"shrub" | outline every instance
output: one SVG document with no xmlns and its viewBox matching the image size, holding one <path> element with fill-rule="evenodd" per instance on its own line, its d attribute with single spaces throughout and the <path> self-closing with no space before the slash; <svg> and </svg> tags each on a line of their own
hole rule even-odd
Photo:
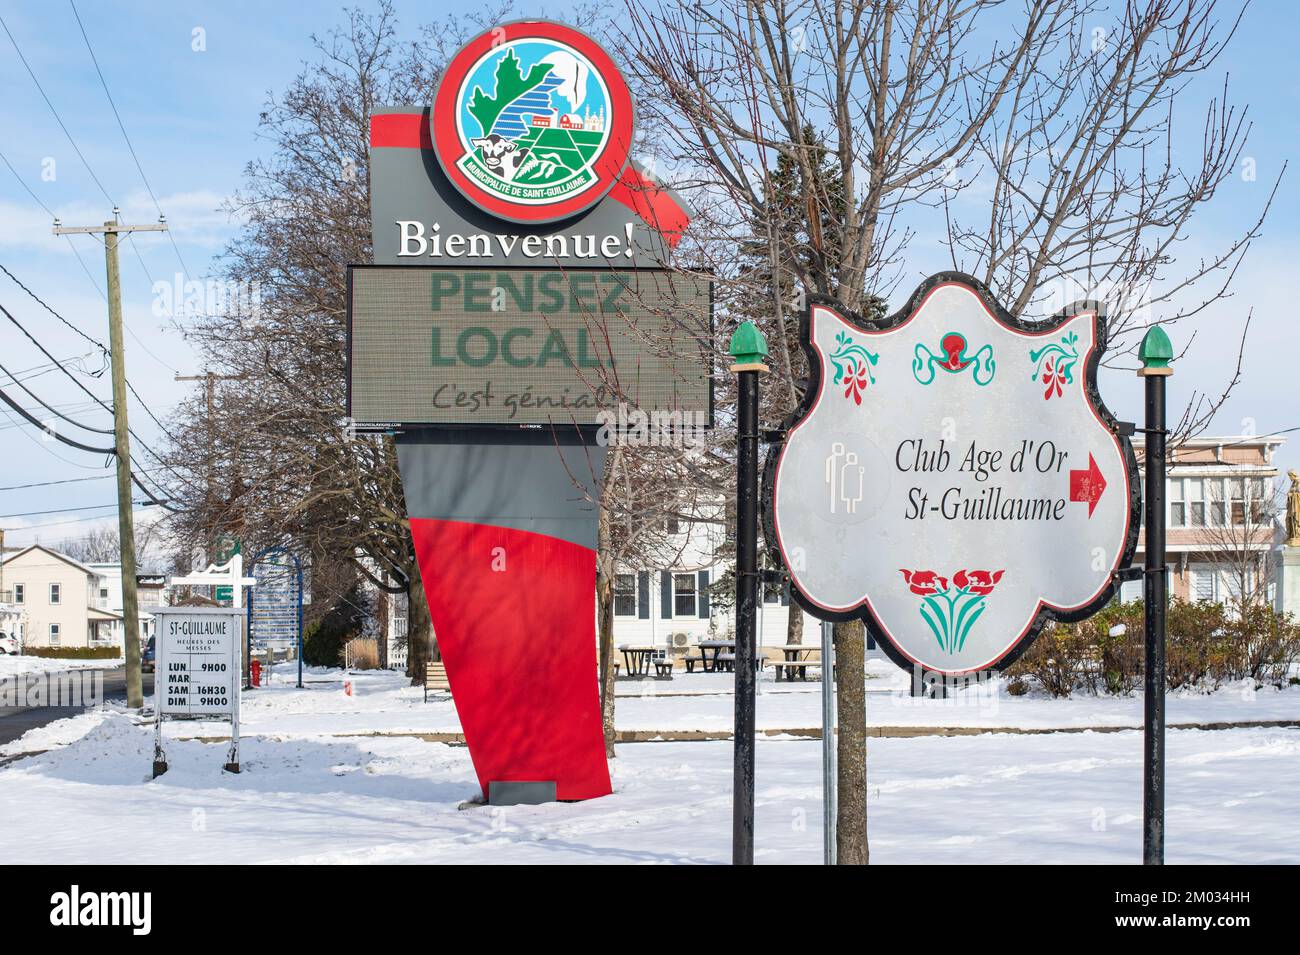
<svg viewBox="0 0 1300 955">
<path fill-rule="evenodd" d="M 121 649 L 114 647 L 23 647 L 22 654 L 26 656 L 55 659 L 117 659 L 123 655 Z"/>
<path fill-rule="evenodd" d="M 1225 679 L 1232 680 L 1251 679 L 1260 684 L 1272 684 L 1280 687 L 1289 682 L 1288 677 L 1291 669 L 1300 657 L 1300 626 L 1292 616 L 1279 614 L 1267 607 L 1253 607 L 1246 610 L 1226 627 L 1225 641 L 1229 648 Z"/>
<path fill-rule="evenodd" d="M 1060 625 L 1046 627 L 1029 650 L 1008 672 L 1013 680 L 1029 677 L 1052 697 L 1067 697 L 1083 682 L 1086 659 L 1090 651 L 1090 636 L 1086 627 Z"/>
<path fill-rule="evenodd" d="M 334 605 L 319 618 L 305 627 L 303 643 L 303 659 L 308 665 L 334 667 L 340 664 L 343 648 L 348 641 L 360 634 L 364 616 L 357 606 L 363 599 L 355 588 L 349 591 L 347 599 Z"/>
<path fill-rule="evenodd" d="M 378 641 L 373 638 L 353 638 L 345 644 L 344 652 L 340 657 L 340 663 L 346 662 L 347 666 L 353 669 L 364 670 L 379 669 Z"/>
<path fill-rule="evenodd" d="M 1166 684 L 1169 689 L 1194 688 L 1213 690 L 1226 683 L 1249 679 L 1261 684 L 1285 685 L 1291 668 L 1300 657 L 1300 627 L 1290 618 L 1266 606 L 1248 608 L 1240 614 L 1230 614 L 1222 604 L 1173 600 L 1167 610 Z M 1142 688 L 1145 664 L 1144 616 L 1141 602 L 1109 605 L 1091 618 L 1075 624 L 1047 627 L 1035 643 L 1007 672 L 1009 692 L 1027 681 L 1055 697 L 1064 697 L 1081 688 L 1099 694 L 1128 695 Z"/>
</svg>

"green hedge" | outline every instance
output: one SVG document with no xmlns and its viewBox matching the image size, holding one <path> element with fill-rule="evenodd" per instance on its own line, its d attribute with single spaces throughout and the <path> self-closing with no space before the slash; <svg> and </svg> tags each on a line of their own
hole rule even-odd
<svg viewBox="0 0 1300 955">
<path fill-rule="evenodd" d="M 23 655 L 35 657 L 58 659 L 117 659 L 123 655 L 117 647 L 25 647 L 22 651 Z"/>
<path fill-rule="evenodd" d="M 1249 679 L 1257 686 L 1287 684 L 1291 668 L 1300 657 L 1300 624 L 1266 606 L 1254 607 L 1234 616 L 1221 603 L 1175 601 L 1170 602 L 1167 613 L 1166 682 L 1169 689 L 1194 688 L 1208 690 Z M 1006 671 L 1009 692 L 1016 696 L 1035 686 L 1055 697 L 1067 697 L 1078 690 L 1096 694 L 1128 695 L 1142 688 L 1145 655 L 1143 604 L 1136 602 L 1113 604 L 1081 623 L 1047 628 L 1025 654 Z"/>
</svg>

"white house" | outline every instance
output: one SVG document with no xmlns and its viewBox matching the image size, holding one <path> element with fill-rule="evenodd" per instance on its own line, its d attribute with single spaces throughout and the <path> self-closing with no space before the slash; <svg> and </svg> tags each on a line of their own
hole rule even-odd
<svg viewBox="0 0 1300 955">
<path fill-rule="evenodd" d="M 694 523 L 669 521 L 664 529 L 663 566 L 652 568 L 622 567 L 616 572 L 614 607 L 614 645 L 628 644 L 681 649 L 710 638 L 727 639 L 734 634 L 733 596 L 719 602 L 709 589 L 731 573 L 731 561 L 719 561 L 716 556 L 724 543 L 725 528 L 717 522 Z M 758 640 L 760 648 L 778 648 L 786 644 L 789 615 L 792 611 L 788 586 L 765 585 L 758 613 Z M 807 646 L 820 646 L 820 621 L 804 613 L 802 642 Z"/>
<path fill-rule="evenodd" d="M 105 579 L 97 570 L 72 558 L 40 545 L 32 545 L 3 558 L 4 600 L 17 610 L 19 622 L 16 634 L 24 647 L 87 647 L 112 645 L 112 633 L 115 624 L 120 633 L 121 616 L 99 606 Z"/>
<path fill-rule="evenodd" d="M 123 644 L 123 605 L 121 564 L 117 562 L 97 562 L 86 565 L 100 576 L 94 607 L 116 614 L 119 619 L 108 626 L 108 639 L 121 648 Z M 154 634 L 155 617 L 146 608 L 160 605 L 163 601 L 165 578 L 158 575 L 137 575 L 137 596 L 141 646 Z"/>
</svg>

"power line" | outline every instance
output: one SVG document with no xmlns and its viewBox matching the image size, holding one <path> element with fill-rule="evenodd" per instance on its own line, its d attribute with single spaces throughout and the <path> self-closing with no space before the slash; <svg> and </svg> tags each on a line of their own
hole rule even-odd
<svg viewBox="0 0 1300 955">
<path fill-rule="evenodd" d="M 111 414 L 113 409 L 101 400 L 64 367 L 4 306 L 0 304 L 0 310 L 37 348 L 98 405 Z M 106 350 L 102 344 L 79 330 L 18 279 L 0 263 L 0 268 L 31 297 L 47 311 L 66 325 L 76 331 L 106 354 Z M 198 483 L 182 474 L 131 429 L 127 428 L 130 436 L 168 472 L 190 488 L 196 488 Z M 139 393 L 129 379 L 124 379 L 126 387 L 142 408 L 168 439 L 175 443 L 177 439 L 165 425 Z M 137 480 L 136 485 L 156 499 L 155 503 L 164 503 Z"/>
<path fill-rule="evenodd" d="M 87 426 L 75 420 L 48 404 L 23 383 L 15 380 L 15 384 L 30 396 L 48 411 L 57 417 L 83 430 L 108 435 L 114 434 L 112 430 Z M 8 370 L 0 363 L 0 370 L 9 375 Z"/>
<path fill-rule="evenodd" d="M 16 377 L 10 375 L 11 379 L 15 384 L 19 381 L 29 381 L 43 376 L 57 369 L 57 364 L 52 362 L 46 362 L 19 370 Z M 88 356 L 73 356 L 65 360 L 68 363 L 81 360 Z M 87 374 L 98 378 L 98 374 L 83 371 L 83 374 Z"/>
<path fill-rule="evenodd" d="M 53 219 L 57 219 L 56 215 L 40 198 L 30 187 L 9 161 L 2 151 L 0 151 L 0 159 L 9 170 L 17 182 L 33 201 Z M 89 269 L 86 265 L 70 236 L 63 236 L 85 275 L 102 299 L 106 300 L 106 295 L 97 283 Z"/>
<path fill-rule="evenodd" d="M 89 477 L 71 478 L 0 487 L 0 491 L 10 491 L 76 483 L 108 479 L 113 476 L 109 474 L 104 474 Z"/>
<path fill-rule="evenodd" d="M 94 345 L 107 357 L 109 351 L 102 343 L 83 332 L 55 310 L 0 263 L 0 270 L 48 312 L 65 325 Z M 128 378 L 126 382 L 127 387 L 149 416 L 168 438 L 174 441 L 174 437 L 140 395 Z M 151 352 L 126 325 L 127 330 L 156 361 L 173 372 L 177 371 Z"/>
<path fill-rule="evenodd" d="M 76 326 L 57 312 L 20 280 L 0 262 L 0 270 L 7 276 L 34 300 L 59 321 L 85 340 L 99 348 L 105 355 L 109 350 L 104 345 Z"/>
<path fill-rule="evenodd" d="M 100 448 L 84 444 L 60 434 L 54 429 L 47 426 L 23 408 L 0 388 L 0 399 L 12 409 L 46 434 L 58 441 L 69 446 L 92 453 L 115 454 L 114 448 Z"/>
<path fill-rule="evenodd" d="M 140 176 L 160 218 L 166 219 L 123 123 L 90 42 L 86 30 L 77 10 L 74 0 L 69 0 L 69 2 L 102 86 L 120 130 Z M 184 273 L 188 275 L 190 271 L 184 261 L 174 237 L 169 230 L 168 237 Z"/>
<path fill-rule="evenodd" d="M 98 283 L 82 258 L 75 244 L 70 236 L 65 235 L 63 237 L 76 258 L 83 272 L 103 301 L 107 304 L 107 297 L 105 292 L 100 288 Z"/>
<path fill-rule="evenodd" d="M 27 193 L 51 218 L 55 218 L 55 214 L 50 209 L 25 182 L 4 154 L 0 151 L 0 161 L 3 161 L 20 185 Z"/>
<path fill-rule="evenodd" d="M 49 359 L 56 364 L 58 368 L 84 392 L 93 399 L 96 404 L 111 414 L 113 409 L 100 399 L 72 374 L 1 304 L 0 311 Z M 158 461 L 182 481 L 187 480 L 171 467 L 142 439 L 133 430 L 128 429 L 131 436 Z M 17 404 L 11 404 L 14 409 L 44 430 L 40 422 L 30 418 Z M 83 449 L 97 452 L 101 450 L 73 443 L 68 439 L 58 437 L 64 443 L 70 443 Z M 146 410 L 154 417 L 151 410 L 145 405 Z M 112 454 L 116 452 L 110 449 L 107 453 Z"/>
<path fill-rule="evenodd" d="M 57 122 L 98 188 L 111 205 L 117 206 L 84 156 L 36 76 L 4 20 L 0 16 L 0 28 L 4 29 L 26 70 Z"/>
<path fill-rule="evenodd" d="M 0 304 L 0 310 L 29 340 L 75 384 L 105 410 L 112 413 L 112 408 L 106 404 L 80 381 L 20 323 L 4 306 Z M 101 349 L 104 347 L 95 342 Z"/>
<path fill-rule="evenodd" d="M 58 508 L 39 511 L 5 514 L 0 514 L 0 519 L 68 513 L 117 507 L 117 503 L 106 505 L 99 505 L 69 508 Z M 134 506 L 146 506 L 151 502 L 131 501 Z"/>
<path fill-rule="evenodd" d="M 40 441 L 36 438 L 24 427 L 22 420 L 15 420 L 14 416 L 0 407 L 0 413 L 9 424 L 8 427 L 16 427 L 21 435 L 43 451 L 69 467 L 79 470 L 88 471 L 102 470 L 105 465 L 97 468 L 81 464 L 54 451 L 49 442 Z"/>
<path fill-rule="evenodd" d="M 35 524 L 13 529 L 10 533 L 21 532 L 43 528 L 85 523 L 88 520 L 95 520 L 100 518 L 83 517 L 76 519 Z M 115 504 L 110 506 L 115 510 L 118 505 Z M 105 514 L 100 517 L 108 517 L 112 515 Z"/>
</svg>

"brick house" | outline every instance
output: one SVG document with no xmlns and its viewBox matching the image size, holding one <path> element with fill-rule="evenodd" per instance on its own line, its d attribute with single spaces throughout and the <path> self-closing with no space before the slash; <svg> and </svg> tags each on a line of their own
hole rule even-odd
<svg viewBox="0 0 1300 955">
<path fill-rule="evenodd" d="M 1171 449 L 1166 491 L 1167 553 L 1170 595 L 1186 600 L 1206 600 L 1230 603 L 1245 596 L 1272 602 L 1276 581 L 1276 550 L 1279 537 L 1276 451 L 1286 440 L 1279 437 L 1224 436 L 1192 438 Z M 1141 599 L 1141 581 L 1126 582 L 1121 593 L 1124 600 Z M 1144 560 L 1145 534 L 1141 534 L 1135 564 Z M 1139 463 L 1144 458 L 1141 437 L 1134 440 Z"/>
</svg>

